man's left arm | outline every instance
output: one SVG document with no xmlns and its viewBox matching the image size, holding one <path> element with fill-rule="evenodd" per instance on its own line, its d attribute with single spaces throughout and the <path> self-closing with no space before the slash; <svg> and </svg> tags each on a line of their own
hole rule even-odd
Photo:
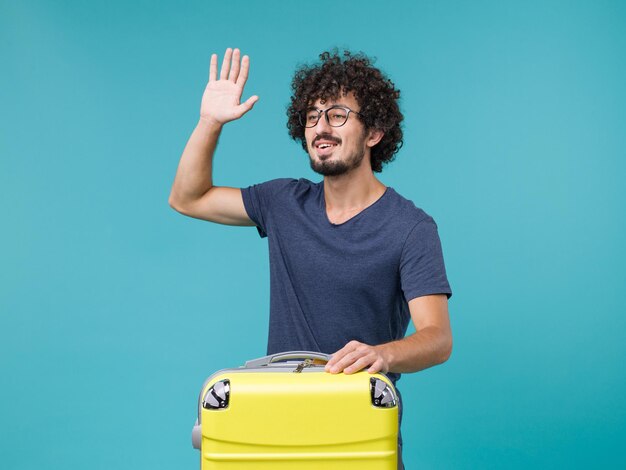
<svg viewBox="0 0 626 470">
<path fill-rule="evenodd" d="M 326 371 L 333 373 L 343 372 L 347 374 L 353 373 L 366 368 L 369 373 L 383 372 L 404 373 L 416 372 L 444 362 L 449 358 L 452 348 L 452 337 L 449 318 L 447 295 L 430 295 L 414 298 L 408 303 L 411 316 L 416 332 L 402 339 L 379 345 L 369 345 L 355 341 L 351 341 L 333 355 L 332 359 L 326 364 Z"/>
</svg>

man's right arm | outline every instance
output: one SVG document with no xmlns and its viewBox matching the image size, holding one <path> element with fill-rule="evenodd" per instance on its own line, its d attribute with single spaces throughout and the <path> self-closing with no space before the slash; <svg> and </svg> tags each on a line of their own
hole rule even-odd
<svg viewBox="0 0 626 470">
<path fill-rule="evenodd" d="M 183 152 L 169 198 L 169 205 L 182 214 L 218 223 L 232 225 L 255 225 L 246 213 L 240 188 L 235 188 L 214 186 L 212 179 L 212 160 L 223 125 L 228 122 L 239 118 L 251 109 L 259 97 L 253 96 L 243 103 L 240 101 L 248 74 L 249 60 L 245 55 L 240 62 L 240 51 L 227 49 L 224 58 L 219 78 L 217 78 L 217 57 L 214 53 L 211 58 L 209 80 L 203 96 L 199 121 L 190 138 Z"/>
</svg>

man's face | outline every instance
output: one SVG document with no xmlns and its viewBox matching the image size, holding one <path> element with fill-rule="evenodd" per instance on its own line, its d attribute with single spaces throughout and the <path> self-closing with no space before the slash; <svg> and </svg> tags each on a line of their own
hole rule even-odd
<svg viewBox="0 0 626 470">
<path fill-rule="evenodd" d="M 309 128 L 305 128 L 305 135 L 311 168 L 316 172 L 325 176 L 335 176 L 344 174 L 357 167 L 362 163 L 367 149 L 367 133 L 363 124 L 355 113 L 351 111 L 345 124 L 340 127 L 331 127 L 322 112 L 316 126 Z M 330 100 L 318 100 L 310 106 L 319 110 L 324 110 L 334 106 L 343 106 L 357 112 L 361 109 L 353 94 L 349 92 L 348 96 L 340 96 L 336 101 Z"/>
</svg>

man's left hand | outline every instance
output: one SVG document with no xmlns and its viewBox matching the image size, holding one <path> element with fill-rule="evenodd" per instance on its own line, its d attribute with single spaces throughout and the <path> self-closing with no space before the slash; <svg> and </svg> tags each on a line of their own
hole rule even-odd
<svg viewBox="0 0 626 470">
<path fill-rule="evenodd" d="M 343 371 L 347 375 L 361 370 L 368 366 L 368 372 L 372 374 L 379 372 L 387 373 L 389 370 L 389 361 L 384 352 L 383 345 L 377 346 L 372 346 L 353 340 L 332 355 L 332 357 L 325 367 L 326 371 L 332 373 L 339 373 Z"/>
</svg>

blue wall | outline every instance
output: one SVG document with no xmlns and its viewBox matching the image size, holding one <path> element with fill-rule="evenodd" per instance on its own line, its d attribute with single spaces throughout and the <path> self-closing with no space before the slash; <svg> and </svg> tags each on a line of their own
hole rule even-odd
<svg viewBox="0 0 626 470">
<path fill-rule="evenodd" d="M 283 176 L 317 178 L 309 169 L 305 153 L 287 137 L 284 116 L 293 68 L 336 44 L 369 53 L 402 90 L 402 107 L 406 116 L 405 147 L 380 178 L 436 217 L 454 294 L 450 305 L 455 341 L 453 356 L 445 365 L 403 378 L 405 457 L 409 469 L 624 467 L 626 434 L 625 311 L 622 295 L 626 283 L 624 238 L 626 215 L 626 3 L 618 1 L 438 2 L 321 1 L 313 2 L 168 2 L 0 1 L 0 212 L 0 452 L 3 468 L 124 469 L 197 468 L 198 453 L 189 446 L 196 399 L 202 380 L 216 369 L 238 365 L 265 352 L 269 287 L 266 243 L 253 228 L 222 227 L 182 217 L 169 208 L 167 199 L 180 154 L 196 121 L 211 54 L 235 45 L 251 56 L 251 76 L 244 96 L 261 96 L 253 111 L 224 130 L 215 164 L 215 184 L 241 186 Z"/>
</svg>

